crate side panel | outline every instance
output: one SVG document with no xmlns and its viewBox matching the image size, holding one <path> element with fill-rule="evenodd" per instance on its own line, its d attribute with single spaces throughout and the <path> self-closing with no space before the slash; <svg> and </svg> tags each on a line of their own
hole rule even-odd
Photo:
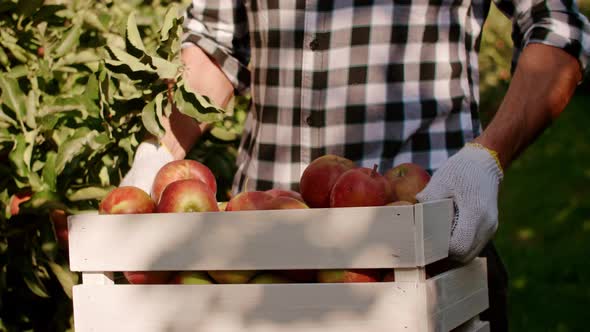
<svg viewBox="0 0 590 332">
<path fill-rule="evenodd" d="M 428 310 L 437 318 L 433 320 L 437 322 L 436 331 L 447 331 L 460 325 L 477 315 L 488 307 L 488 294 L 486 262 L 485 258 L 476 258 L 475 260 L 464 266 L 443 273 L 430 279 L 426 282 L 428 298 Z"/>
<path fill-rule="evenodd" d="M 80 285 L 74 288 L 74 317 L 76 332 L 94 331 L 125 332 L 139 331 L 143 332 L 156 331 L 243 332 L 313 332 L 337 331 L 341 332 L 424 331 L 417 328 L 419 322 L 426 320 L 425 313 L 418 310 L 420 285 L 409 283 L 357 284 L 221 285 L 118 285 L 112 286 Z"/>
<path fill-rule="evenodd" d="M 413 206 L 393 206 L 388 207 L 222 212 L 125 215 L 83 215 L 70 217 L 70 263 L 73 271 L 193 270 L 235 270 L 329 268 L 382 268 L 415 266 L 415 256 Z"/>
<path fill-rule="evenodd" d="M 453 217 L 453 209 L 452 200 L 446 199 L 425 203 L 415 204 L 415 217 L 418 228 L 423 234 L 418 234 L 416 239 L 417 247 L 416 253 L 417 255 L 416 260 L 423 266 L 441 259 L 448 257 L 451 225 Z"/>
</svg>

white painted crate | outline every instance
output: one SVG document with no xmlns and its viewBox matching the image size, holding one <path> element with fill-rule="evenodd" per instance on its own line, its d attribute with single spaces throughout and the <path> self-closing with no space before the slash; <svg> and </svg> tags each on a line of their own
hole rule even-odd
<svg viewBox="0 0 590 332">
<path fill-rule="evenodd" d="M 70 217 L 70 268 L 83 273 L 83 284 L 74 286 L 74 318 L 76 331 L 113 331 L 292 332 L 449 331 L 471 320 L 488 306 L 485 259 L 477 259 L 468 265 L 426 279 L 424 266 L 447 256 L 452 210 L 450 199 L 411 206 L 401 206 L 323 209 L 128 215 L 80 215 Z M 155 270 L 231 270 L 327 269 L 332 268 L 395 268 L 395 282 L 340 284 L 149 285 L 116 285 L 112 280 L 112 271 Z M 464 329 L 460 331 L 485 331 L 485 329 Z"/>
</svg>

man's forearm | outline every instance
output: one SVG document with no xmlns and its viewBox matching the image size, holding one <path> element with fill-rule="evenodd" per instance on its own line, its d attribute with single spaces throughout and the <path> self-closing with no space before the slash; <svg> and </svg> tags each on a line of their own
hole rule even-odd
<svg viewBox="0 0 590 332">
<path fill-rule="evenodd" d="M 199 48 L 194 46 L 182 50 L 181 57 L 185 67 L 183 78 L 194 91 L 207 96 L 216 104 L 221 107 L 225 107 L 233 95 L 233 87 L 231 83 L 216 63 L 212 60 Z M 175 159 L 183 159 L 202 134 L 207 128 L 206 124 L 199 123 L 191 117 L 185 115 L 174 109 L 170 117 L 163 120 L 163 126 L 167 132 L 161 140 L 162 144 L 171 152 Z"/>
<path fill-rule="evenodd" d="M 520 57 L 515 73 L 505 97 L 498 111 L 486 129 L 475 141 L 497 152 L 500 162 L 505 169 L 518 155 L 524 149 L 562 112 L 572 96 L 581 77 L 580 65 L 576 59 L 562 50 L 553 47 L 540 44 L 531 44 L 524 49 Z"/>
</svg>

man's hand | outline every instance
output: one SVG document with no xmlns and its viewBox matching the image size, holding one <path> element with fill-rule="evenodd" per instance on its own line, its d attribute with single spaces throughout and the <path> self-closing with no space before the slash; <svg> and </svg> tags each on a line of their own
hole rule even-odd
<svg viewBox="0 0 590 332">
<path fill-rule="evenodd" d="M 467 262 L 476 257 L 496 232 L 498 225 L 498 210 L 497 201 L 499 184 L 503 176 L 503 172 L 498 161 L 493 152 L 477 144 L 468 144 L 454 155 L 436 171 L 425 189 L 417 195 L 418 201 L 422 202 L 439 199 L 452 198 L 455 204 L 455 218 L 452 228 L 449 255 L 452 259 L 462 262 Z"/>
<path fill-rule="evenodd" d="M 165 133 L 158 143 L 157 138 L 151 138 L 140 143 L 136 152 L 131 169 L 125 176 L 120 185 L 126 185 L 138 187 L 150 194 L 155 177 L 160 168 L 170 161 L 183 159 L 200 137 L 208 128 L 207 124 L 198 122 L 192 118 L 181 113 L 174 107 L 170 116 L 162 118 L 162 125 L 165 129 Z M 183 48 L 181 55 L 185 68 L 184 77 L 193 90 L 209 97 L 215 103 L 221 107 L 225 107 L 233 95 L 233 87 L 218 65 L 211 60 L 202 50 L 195 46 Z"/>
<path fill-rule="evenodd" d="M 161 145 L 154 140 L 148 140 L 140 143 L 136 151 L 132 166 L 121 182 L 119 186 L 134 186 L 140 188 L 150 195 L 151 195 L 152 186 L 157 173 L 161 167 L 175 159 L 165 146 Z"/>
</svg>

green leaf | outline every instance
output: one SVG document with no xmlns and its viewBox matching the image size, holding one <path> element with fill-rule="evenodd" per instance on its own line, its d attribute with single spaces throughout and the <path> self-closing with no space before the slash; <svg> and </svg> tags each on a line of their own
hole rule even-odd
<svg viewBox="0 0 590 332">
<path fill-rule="evenodd" d="M 78 156 L 87 153 L 88 148 L 94 151 L 103 150 L 110 141 L 106 133 L 100 133 L 95 130 L 91 130 L 85 127 L 83 127 L 76 130 L 77 131 L 59 146 L 56 163 L 56 173 L 61 174 L 68 163 Z"/>
<path fill-rule="evenodd" d="M 160 32 L 160 44 L 156 52 L 165 59 L 171 59 L 174 53 L 173 50 L 173 43 L 179 39 L 178 31 L 179 27 L 182 24 L 183 18 L 178 16 L 178 11 L 176 6 L 171 6 L 166 13 Z"/>
<path fill-rule="evenodd" d="M 67 269 L 67 266 L 62 266 L 53 262 L 47 262 L 51 270 L 58 280 L 62 287 L 66 295 L 71 299 L 72 297 L 72 291 L 73 287 L 77 282 L 77 275 Z"/>
<path fill-rule="evenodd" d="M 43 182 L 47 185 L 49 190 L 56 191 L 57 175 L 56 168 L 57 153 L 53 151 L 48 151 L 46 154 L 46 159 L 44 167 L 42 171 L 42 178 Z"/>
<path fill-rule="evenodd" d="M 134 56 L 139 58 L 146 54 L 145 47 L 144 45 L 138 29 L 135 17 L 135 13 L 131 13 L 128 17 L 126 28 L 126 48 L 128 52 Z"/>
<path fill-rule="evenodd" d="M 8 106 L 12 110 L 15 112 L 18 121 L 22 123 L 22 121 L 25 116 L 25 96 L 24 94 L 18 85 L 18 82 L 14 79 L 9 78 L 0 73 L 0 89 L 2 90 L 2 94 L 0 97 L 4 104 Z"/>
<path fill-rule="evenodd" d="M 115 60 L 106 60 L 105 65 L 111 72 L 125 75 L 133 80 L 139 80 L 144 82 L 144 83 L 157 80 L 158 76 L 156 71 L 150 67 L 138 61 L 130 63 L 125 63 L 121 61 Z"/>
<path fill-rule="evenodd" d="M 37 126 L 35 116 L 36 118 L 37 112 L 38 97 L 34 90 L 30 90 L 28 95 L 26 99 L 26 109 L 25 122 L 29 128 L 36 128 Z"/>
<path fill-rule="evenodd" d="M 21 271 L 23 274 L 23 278 L 28 288 L 36 295 L 43 298 L 49 298 L 48 292 L 45 286 L 37 274 L 36 274 L 33 266 L 26 267 Z"/>
<path fill-rule="evenodd" d="M 2 47 L 0 47 L 0 64 L 4 66 L 8 66 L 9 64 L 9 62 L 8 57 L 6 53 Z"/>
<path fill-rule="evenodd" d="M 105 197 L 109 192 L 115 188 L 114 186 L 104 187 L 90 186 L 84 188 L 73 191 L 67 194 L 67 198 L 71 201 L 99 200 Z"/>
<path fill-rule="evenodd" d="M 29 171 L 27 165 L 23 157 L 27 145 L 24 134 L 19 134 L 15 136 L 14 145 L 12 150 L 9 154 L 9 158 L 15 168 L 15 172 L 19 177 L 24 178 L 28 177 Z"/>
<path fill-rule="evenodd" d="M 163 94 L 160 93 L 150 102 L 143 108 L 142 113 L 142 122 L 147 131 L 156 137 L 161 138 L 165 133 L 165 132 L 159 121 L 162 115 L 162 110 Z"/>
<path fill-rule="evenodd" d="M 41 190 L 43 191 L 34 192 L 30 200 L 25 202 L 21 206 L 25 209 L 35 211 L 39 211 L 48 212 L 44 210 L 51 209 L 66 209 L 65 205 L 62 202 L 60 196 L 56 193 L 52 191 L 46 190 Z"/>
<path fill-rule="evenodd" d="M 180 70 L 180 65 L 171 62 L 156 56 L 151 57 L 152 64 L 155 68 L 157 72 L 161 79 L 174 79 L 179 74 Z"/>
<path fill-rule="evenodd" d="M 77 22 L 70 28 L 63 38 L 63 40 L 60 44 L 55 50 L 54 57 L 58 58 L 68 53 L 78 46 L 80 37 L 82 31 L 82 27 L 81 23 Z"/>
<path fill-rule="evenodd" d="M 221 140 L 226 141 L 232 141 L 236 140 L 239 136 L 238 134 L 232 131 L 222 127 L 215 127 L 211 129 L 211 134 L 215 137 Z"/>
<path fill-rule="evenodd" d="M 184 84 L 181 84 L 179 88 L 175 91 L 174 100 L 179 111 L 184 114 L 193 118 L 200 122 L 211 123 L 223 120 L 223 110 L 218 108 L 206 97 L 188 90 Z"/>
</svg>

